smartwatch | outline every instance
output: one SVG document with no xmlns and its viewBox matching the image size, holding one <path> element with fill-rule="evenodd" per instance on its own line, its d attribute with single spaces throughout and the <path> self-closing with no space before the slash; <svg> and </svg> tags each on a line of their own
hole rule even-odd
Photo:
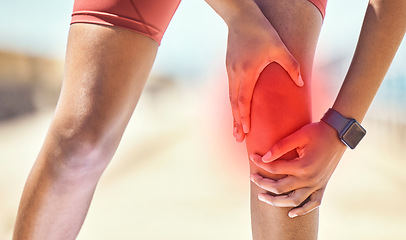
<svg viewBox="0 0 406 240">
<path fill-rule="evenodd" d="M 328 110 L 320 120 L 324 122 L 332 127 L 337 131 L 339 139 L 347 146 L 354 149 L 365 135 L 366 131 L 355 119 L 351 118 L 347 118 L 345 117 L 335 110 L 330 107 Z"/>
</svg>

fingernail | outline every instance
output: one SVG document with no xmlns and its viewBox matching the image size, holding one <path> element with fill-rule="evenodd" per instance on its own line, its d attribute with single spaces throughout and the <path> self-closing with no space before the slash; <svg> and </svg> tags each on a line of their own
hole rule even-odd
<svg viewBox="0 0 406 240">
<path fill-rule="evenodd" d="M 301 88 L 304 84 L 304 82 L 300 73 L 299 72 L 298 80 L 298 84 Z"/>
<path fill-rule="evenodd" d="M 258 197 L 259 200 L 271 206 L 274 206 L 273 202 L 267 201 L 263 195 L 261 194 L 259 194 Z"/>
<path fill-rule="evenodd" d="M 249 159 L 252 161 L 254 161 L 254 155 L 253 154 L 249 154 Z"/>
<path fill-rule="evenodd" d="M 294 218 L 298 216 L 297 214 L 291 213 L 289 212 L 288 216 L 291 218 Z"/>
<path fill-rule="evenodd" d="M 249 132 L 249 128 L 247 124 L 243 124 L 243 131 L 244 133 L 248 133 Z"/>
<path fill-rule="evenodd" d="M 263 161 L 266 162 L 270 159 L 271 159 L 272 155 L 271 151 L 268 151 L 262 158 Z"/>
</svg>

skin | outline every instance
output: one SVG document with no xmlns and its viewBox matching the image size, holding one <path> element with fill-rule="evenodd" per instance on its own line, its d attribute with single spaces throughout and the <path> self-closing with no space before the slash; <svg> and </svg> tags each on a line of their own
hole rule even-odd
<svg viewBox="0 0 406 240">
<path fill-rule="evenodd" d="M 75 24 L 71 27 L 67 51 L 65 79 L 55 115 L 40 153 L 27 181 L 22 198 L 15 228 L 14 239 L 75 239 L 85 218 L 94 190 L 101 175 L 114 153 L 129 119 L 135 107 L 155 57 L 158 44 L 148 37 L 127 30 L 88 24 Z M 309 5 L 297 11 L 283 7 L 283 1 L 258 2 L 263 13 L 249 0 L 209 1 L 229 24 L 229 50 L 227 56 L 227 67 L 230 77 L 230 91 L 236 127 L 235 135 L 241 142 L 245 136 L 244 132 L 249 133 L 253 143 L 258 142 L 254 127 L 263 125 L 253 123 L 251 134 L 249 123 L 241 123 L 241 119 L 247 121 L 247 103 L 269 91 L 274 95 L 277 84 L 254 90 L 260 72 L 270 62 L 277 61 L 288 72 L 291 79 L 299 85 L 297 63 L 300 63 L 304 82 L 309 82 L 314 49 L 317 40 L 308 39 L 317 36 L 321 23 L 320 13 L 317 21 L 313 16 L 317 10 Z M 309 202 L 296 210 L 295 214 L 302 215 L 318 206 L 327 180 L 334 170 L 335 161 L 339 160 L 345 148 L 338 140 L 333 129 L 322 123 L 307 125 L 292 136 L 272 146 L 250 147 L 247 139 L 247 148 L 255 152 L 252 156 L 251 173 L 259 175 L 256 182 L 262 189 L 252 185 L 252 199 L 256 199 L 257 193 L 266 198 L 265 190 L 278 194 L 315 187 Z M 372 1 L 368 11 L 366 21 L 354 59 L 342 89 L 334 107 L 344 115 L 357 117 L 365 113 L 405 32 L 405 1 Z M 252 200 L 254 239 L 314 239 L 317 235 L 317 210 L 293 220 L 286 217 L 290 208 L 274 207 Z M 264 124 L 263 129 L 274 137 L 266 142 L 270 146 L 278 139 L 272 133 L 279 125 Z M 287 204 L 298 203 L 289 197 L 307 195 L 303 192 L 282 196 Z M 291 95 L 305 99 L 309 92 L 305 88 Z M 293 14 L 290 19 L 280 20 L 288 15 L 278 16 L 283 10 Z M 295 159 L 289 161 L 273 160 L 290 151 L 285 157 Z M 296 125 L 304 124 L 308 120 L 304 112 Z M 303 19 L 295 25 L 283 25 L 290 21 L 296 21 L 296 16 Z M 288 90 L 287 81 L 281 81 L 279 86 Z M 250 59 L 263 59 L 250 66 Z M 306 1 L 296 0 L 295 4 L 310 4 Z M 240 118 L 239 106 L 246 106 Z M 304 46 L 296 42 L 295 38 L 304 40 Z M 267 202 L 278 206 L 271 197 Z M 263 106 L 253 103 L 253 110 Z M 270 147 L 271 153 L 261 157 Z M 255 56 L 248 54 L 252 50 L 259 55 Z M 322 149 L 317 147 L 321 142 L 325 144 Z M 275 182 L 282 175 L 290 175 Z M 308 23 L 310 30 L 301 26 Z M 291 97 L 284 90 L 284 97 Z M 279 6 L 279 12 L 272 12 Z M 365 85 L 372 86 L 365 91 Z M 262 120 L 261 113 L 256 119 Z M 242 54 L 232 55 L 236 51 Z M 321 170 L 321 175 L 314 175 Z M 249 128 L 241 126 L 247 124 Z"/>
<path fill-rule="evenodd" d="M 307 1 L 300 0 L 287 2 L 283 1 L 258 0 L 257 3 L 265 16 L 277 32 L 288 49 L 300 64 L 302 75 L 305 85 L 299 88 L 294 84 L 285 69 L 276 63 L 272 63 L 263 70 L 256 84 L 251 104 L 251 130 L 246 136 L 247 152 L 263 155 L 276 143 L 284 137 L 296 131 L 305 125 L 311 122 L 311 97 L 310 93 L 312 64 L 319 34 L 322 24 L 322 16 L 316 7 Z M 317 239 L 318 223 L 318 211 L 303 217 L 292 219 L 287 216 L 291 208 L 272 206 L 261 201 L 257 196 L 268 193 L 251 182 L 251 214 L 253 239 Z M 260 168 L 251 161 L 250 168 L 250 173 L 271 181 L 282 179 L 287 175 L 281 174 L 273 174 Z M 298 156 L 295 150 L 283 155 L 282 159 L 292 159 Z M 274 192 L 278 195 L 286 192 Z"/>
<path fill-rule="evenodd" d="M 234 119 L 234 135 L 239 142 L 246 140 L 248 153 L 265 154 L 276 142 L 311 122 L 310 85 L 310 78 L 316 44 L 322 24 L 321 14 L 315 6 L 307 1 L 300 0 L 294 1 L 260 0 L 256 1 L 254 7 L 250 7 L 252 2 L 244 0 L 236 1 L 242 9 L 232 7 L 230 1 L 206 1 L 223 17 L 229 28 L 229 33 L 226 65 L 230 83 L 230 98 Z M 318 211 L 300 218 L 292 219 L 288 217 L 289 208 L 266 204 L 258 199 L 258 195 L 265 194 L 267 189 L 262 189 L 252 182 L 251 187 L 251 214 L 253 239 L 316 239 L 318 227 Z M 252 162 L 250 169 L 252 175 L 271 181 L 283 178 L 285 174 L 274 174 L 261 168 Z M 298 67 L 286 67 L 285 61 L 292 62 L 292 57 L 300 66 L 301 75 L 305 83 L 301 88 L 294 84 L 295 76 L 292 72 Z M 244 125 L 244 115 L 248 113 L 250 121 L 248 131 L 242 131 L 240 124 Z M 283 159 L 292 159 L 297 157 L 297 152 L 293 151 L 284 155 Z M 264 69 L 260 62 L 264 63 L 266 67 L 260 76 L 256 74 Z M 249 62 L 242 65 L 246 58 Z M 247 101 L 251 108 L 246 107 Z M 280 195 L 285 192 L 275 192 Z M 232 65 L 236 62 L 241 65 Z M 252 100 L 246 96 L 252 96 Z"/>
<path fill-rule="evenodd" d="M 56 240 L 75 239 L 85 218 L 97 183 L 103 171 L 110 161 L 119 143 L 125 128 L 136 105 L 155 58 L 158 46 L 156 42 L 146 36 L 128 30 L 91 24 L 73 24 L 70 30 L 67 48 L 65 74 L 62 88 L 56 111 L 42 148 L 26 183 L 18 212 L 13 239 L 48 240 Z"/>
<path fill-rule="evenodd" d="M 14 239 L 75 239 L 84 221 L 98 180 L 114 154 L 129 119 L 135 107 L 155 57 L 158 45 L 147 37 L 124 29 L 88 24 L 73 24 L 70 30 L 66 59 L 66 71 L 62 91 L 55 114 L 43 146 L 27 181 L 20 204 L 14 235 Z M 266 49 L 271 56 L 262 58 L 266 65 L 276 59 L 286 69 L 289 64 L 297 68 L 297 63 L 282 41 L 278 34 L 255 3 L 252 9 L 260 15 L 250 14 L 253 18 L 251 24 L 240 25 L 237 20 L 230 20 L 230 29 L 228 63 L 235 63 L 234 67 L 227 67 L 237 76 L 241 67 L 252 59 L 257 59 L 252 53 L 261 53 Z M 285 211 L 269 212 L 277 218 L 268 218 L 272 215 L 261 215 L 257 213 L 270 207 L 258 201 L 253 201 L 254 232 L 278 238 L 299 229 L 315 229 L 314 225 L 309 226 L 300 221 L 295 221 L 295 225 L 290 225 L 282 231 L 268 231 L 269 221 L 273 219 L 279 220 L 279 216 L 287 217 Z M 307 48 L 296 49 L 291 47 L 304 65 L 303 74 L 309 79 L 312 57 L 305 59 L 305 55 L 309 53 Z M 306 1 L 307 8 L 311 7 L 312 14 L 317 13 L 318 25 L 322 24 L 320 13 Z M 231 54 L 238 50 L 245 57 L 239 65 L 236 56 Z M 286 32 L 286 38 L 299 32 Z M 316 40 L 307 42 L 314 49 Z M 251 49 L 245 46 L 252 46 L 257 50 L 250 54 Z M 291 75 L 286 82 L 293 84 Z M 301 45 L 294 42 L 288 42 L 292 45 Z M 260 43 L 264 40 L 268 40 L 260 45 L 254 43 Z M 305 39 L 306 33 L 300 39 Z M 259 235 L 254 239 L 261 239 Z M 255 209 L 260 203 L 261 207 Z M 260 190 L 253 187 L 254 191 Z M 310 50 L 311 55 L 314 50 Z M 307 94 L 307 90 L 302 90 Z"/>
<path fill-rule="evenodd" d="M 304 85 L 300 72 L 300 65 L 281 40 L 279 35 L 258 6 L 253 0 L 205 0 L 225 21 L 229 29 L 226 62 L 226 66 L 229 79 L 229 93 L 233 116 L 233 133 L 238 142 L 242 142 L 250 129 L 250 112 L 253 90 L 260 73 L 270 62 L 278 62 L 288 73 L 293 81 L 299 86 Z"/>
<path fill-rule="evenodd" d="M 263 200 L 272 205 L 284 207 L 296 207 L 288 213 L 292 217 L 304 215 L 319 207 L 328 182 L 346 149 L 345 145 L 338 139 L 336 131 L 331 127 L 323 122 L 317 122 L 308 125 L 283 139 L 271 147 L 269 152 L 262 157 L 256 154 L 252 155 L 253 163 L 265 171 L 275 174 L 285 174 L 289 176 L 279 181 L 268 180 L 256 174 L 252 175 L 253 182 L 262 188 L 272 193 L 295 192 L 295 194 L 275 197 L 268 194 L 260 194 Z M 405 34 L 406 28 L 406 1 L 402 0 L 385 1 L 381 0 L 371 0 L 368 5 L 357 47 L 352 62 L 333 107 L 344 116 L 354 118 L 361 122 L 378 90 L 400 44 Z M 290 161 L 274 161 L 280 156 L 294 149 L 299 153 L 298 157 Z M 310 201 L 300 207 L 296 206 L 309 197 Z"/>
<path fill-rule="evenodd" d="M 310 95 L 310 79 L 315 49 L 322 22 L 321 14 L 315 6 L 307 1 L 299 0 L 295 1 L 257 0 L 254 6 L 250 8 L 252 1 L 236 1 L 243 10 L 236 9 L 226 5 L 234 1 L 208 1 L 212 6 L 223 18 L 229 27 L 229 38 L 226 64 L 230 82 L 230 98 L 234 119 L 234 135 L 239 142 L 246 140 L 248 153 L 265 154 L 276 142 L 311 122 Z M 316 239 L 318 226 L 318 211 L 304 217 L 292 220 L 288 217 L 288 213 L 291 208 L 282 208 L 278 206 L 271 206 L 260 201 L 257 196 L 267 192 L 252 183 L 251 188 L 251 211 L 253 239 Z M 297 67 L 291 68 L 281 62 L 292 61 L 292 56 L 300 65 L 300 69 L 305 85 L 299 89 L 292 81 L 297 75 L 292 74 Z M 284 174 L 273 174 L 260 168 L 255 164 L 251 164 L 250 170 L 252 174 L 268 180 L 282 178 Z M 294 158 L 298 155 L 294 151 L 285 155 L 284 159 Z M 245 128 L 243 133 L 240 128 L 240 124 L 249 124 L 248 132 Z M 260 61 L 268 65 L 259 77 L 258 70 L 263 71 L 263 65 L 259 64 Z M 250 123 L 244 122 L 245 114 L 249 115 Z M 242 66 L 244 59 L 248 59 L 248 63 Z M 242 65 L 234 65 L 235 62 Z M 251 108 L 246 107 L 247 103 Z"/>
</svg>

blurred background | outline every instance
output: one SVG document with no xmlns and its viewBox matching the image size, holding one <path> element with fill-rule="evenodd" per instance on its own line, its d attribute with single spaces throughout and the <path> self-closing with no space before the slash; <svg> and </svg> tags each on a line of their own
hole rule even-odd
<svg viewBox="0 0 406 240">
<path fill-rule="evenodd" d="M 228 103 L 227 78 L 224 65 L 226 48 L 227 26 L 204 1 L 183 0 L 165 35 L 149 80 L 117 153 L 101 180 L 87 218 L 78 239 L 189 239 L 250 239 L 248 162 L 243 144 L 236 144 L 232 136 L 231 113 Z M 1 2 L 0 19 L 0 239 L 10 239 L 20 196 L 27 176 L 40 148 L 52 116 L 62 82 L 64 54 L 73 0 L 56 1 L 46 0 L 15 0 Z M 404 40 L 383 83 L 364 121 L 368 134 L 355 151 L 347 151 L 330 181 L 321 209 L 320 239 L 406 239 L 406 173 L 406 48 Z M 319 119 L 324 111 L 332 104 L 349 66 L 368 1 L 330 0 L 316 55 L 314 74 L 314 118 Z"/>
</svg>

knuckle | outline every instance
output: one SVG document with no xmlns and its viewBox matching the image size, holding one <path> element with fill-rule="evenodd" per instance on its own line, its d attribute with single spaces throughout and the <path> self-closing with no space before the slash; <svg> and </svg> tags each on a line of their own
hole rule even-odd
<svg viewBox="0 0 406 240">
<path fill-rule="evenodd" d="M 226 58 L 226 68 L 227 72 L 232 74 L 236 73 L 243 74 L 249 73 L 253 68 L 253 63 L 250 61 L 241 61 L 227 60 Z"/>
<path fill-rule="evenodd" d="M 300 161 L 299 167 L 300 171 L 300 175 L 302 175 L 302 177 L 306 179 L 311 180 L 315 179 L 317 177 L 317 173 L 314 172 L 314 166 L 310 163 L 307 161 Z"/>
<path fill-rule="evenodd" d="M 229 95 L 229 100 L 231 104 L 235 102 L 234 97 L 233 98 L 232 94 Z"/>
<path fill-rule="evenodd" d="M 279 56 L 284 56 L 285 52 L 286 52 L 285 49 L 284 45 L 281 43 L 277 44 L 274 44 L 272 47 L 272 51 L 274 56 L 281 57 Z"/>
<path fill-rule="evenodd" d="M 240 112 L 240 118 L 242 122 L 244 122 L 249 119 L 246 115 Z"/>
<path fill-rule="evenodd" d="M 309 168 L 301 166 L 299 169 L 299 173 L 303 178 L 307 180 L 311 180 L 312 179 L 312 175 L 313 175 L 310 170 Z"/>
<path fill-rule="evenodd" d="M 291 64 L 295 71 L 298 71 L 300 67 L 299 63 L 291 56 L 290 59 L 291 57 Z"/>
<path fill-rule="evenodd" d="M 271 163 L 270 165 L 269 163 L 268 169 L 270 173 L 274 173 L 274 174 L 278 172 L 278 169 L 276 165 Z"/>
<path fill-rule="evenodd" d="M 248 98 L 246 96 L 242 95 L 241 94 L 238 98 L 238 102 L 241 104 L 243 104 L 247 102 L 248 100 Z"/>
<path fill-rule="evenodd" d="M 296 191 L 293 191 L 289 193 L 288 196 L 290 198 L 291 198 L 290 202 L 293 207 L 297 207 L 297 206 L 301 205 L 302 201 L 300 199 L 297 195 Z"/>
<path fill-rule="evenodd" d="M 296 198 L 292 199 L 292 205 L 295 207 L 299 206 L 300 204 L 301 206 L 302 201 L 300 199 Z"/>
<path fill-rule="evenodd" d="M 258 187 L 263 188 L 264 187 L 263 184 L 262 180 L 258 179 L 257 178 L 255 182 Z"/>
<path fill-rule="evenodd" d="M 279 195 L 284 193 L 283 189 L 279 186 L 274 186 L 273 189 L 273 193 L 278 194 Z"/>
<path fill-rule="evenodd" d="M 238 66 L 242 74 L 243 73 L 247 73 L 251 71 L 253 67 L 253 65 L 251 61 L 245 61 L 243 62 Z"/>
<path fill-rule="evenodd" d="M 238 107 L 238 103 L 231 97 L 230 98 L 230 103 L 232 108 L 235 109 Z"/>
<path fill-rule="evenodd" d="M 226 69 L 228 73 L 231 73 L 236 72 L 234 71 L 238 68 L 236 63 L 228 58 L 226 58 Z"/>
<path fill-rule="evenodd" d="M 230 57 L 226 57 L 226 61 L 225 62 L 226 68 L 227 70 L 231 69 L 231 62 L 229 58 Z"/>
</svg>

